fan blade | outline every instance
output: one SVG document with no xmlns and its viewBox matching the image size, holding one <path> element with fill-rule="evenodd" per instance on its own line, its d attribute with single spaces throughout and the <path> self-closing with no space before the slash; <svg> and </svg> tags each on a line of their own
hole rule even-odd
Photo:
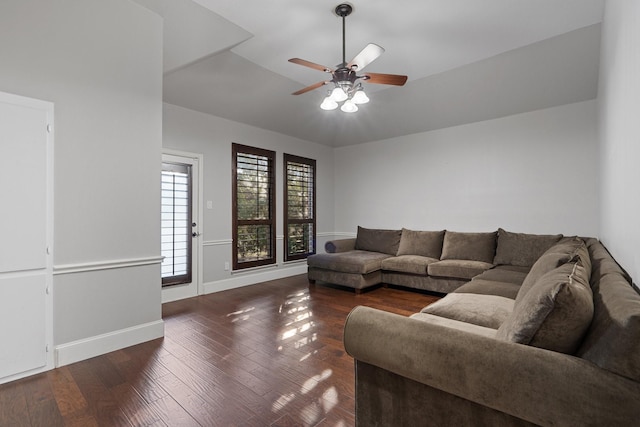
<svg viewBox="0 0 640 427">
<path fill-rule="evenodd" d="M 294 95 L 298 95 L 311 91 L 329 83 L 329 81 L 322 81 L 309 86 L 308 86 L 293 93 L 291 94 Z"/>
<path fill-rule="evenodd" d="M 357 71 L 361 70 L 380 56 L 385 50 L 381 46 L 371 43 L 370 43 L 347 64 L 347 68 L 351 69 L 355 66 Z"/>
<path fill-rule="evenodd" d="M 365 73 L 363 77 L 367 82 L 377 84 L 381 84 L 402 86 L 407 82 L 408 77 L 404 75 L 387 74 L 377 73 Z"/>
<path fill-rule="evenodd" d="M 298 58 L 292 58 L 288 60 L 289 62 L 304 66 L 321 71 L 329 73 L 333 73 L 333 70 L 329 68 L 322 65 Z"/>
</svg>

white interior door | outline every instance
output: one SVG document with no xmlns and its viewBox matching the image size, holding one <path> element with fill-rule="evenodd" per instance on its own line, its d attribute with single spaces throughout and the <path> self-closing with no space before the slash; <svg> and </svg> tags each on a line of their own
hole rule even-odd
<svg viewBox="0 0 640 427">
<path fill-rule="evenodd" d="M 164 259 L 161 265 L 163 283 L 162 292 L 162 303 L 196 296 L 202 293 L 200 265 L 201 241 L 200 207 L 201 203 L 200 188 L 200 172 L 201 156 L 187 153 L 165 152 L 163 158 L 161 224 L 161 249 Z"/>
<path fill-rule="evenodd" d="M 51 252 L 52 232 L 52 148 L 53 104 L 0 92 L 0 198 L 2 205 L 0 213 L 0 284 L 0 376 L 0 382 L 5 382 L 51 367 L 53 359 L 48 351 L 52 340 L 52 299 L 49 291 L 52 278 Z"/>
</svg>

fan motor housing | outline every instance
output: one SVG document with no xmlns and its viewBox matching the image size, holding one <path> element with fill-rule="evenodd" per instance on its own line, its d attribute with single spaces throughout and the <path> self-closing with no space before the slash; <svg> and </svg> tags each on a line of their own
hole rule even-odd
<svg viewBox="0 0 640 427">
<path fill-rule="evenodd" d="M 334 9 L 336 15 L 340 17 L 344 17 L 348 16 L 352 13 L 353 9 L 353 6 L 347 3 L 344 3 L 337 6 L 336 5 L 335 11 Z"/>
<path fill-rule="evenodd" d="M 345 82 L 354 83 L 357 78 L 356 72 L 347 68 L 343 67 L 335 70 L 334 73 L 334 82 L 339 83 Z"/>
</svg>

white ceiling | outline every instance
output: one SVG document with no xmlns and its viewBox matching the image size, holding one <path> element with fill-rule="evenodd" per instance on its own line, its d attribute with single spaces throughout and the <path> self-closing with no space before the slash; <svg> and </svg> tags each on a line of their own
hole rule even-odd
<svg viewBox="0 0 640 427">
<path fill-rule="evenodd" d="M 326 92 L 320 89 L 298 96 L 289 95 L 294 91 L 326 78 L 324 73 L 287 62 L 288 58 L 297 57 L 332 67 L 342 61 L 342 22 L 332 11 L 340 0 L 135 0 L 165 17 L 165 101 L 196 110 L 331 146 L 339 146 L 382 139 L 595 98 L 597 91 L 600 25 L 604 0 L 361 0 L 351 1 L 355 11 L 346 19 L 346 48 L 348 61 L 370 41 L 383 46 L 387 51 L 366 69 L 371 72 L 405 74 L 410 78 L 403 88 L 365 83 L 371 102 L 349 116 L 339 110 L 324 112 L 318 106 Z"/>
</svg>

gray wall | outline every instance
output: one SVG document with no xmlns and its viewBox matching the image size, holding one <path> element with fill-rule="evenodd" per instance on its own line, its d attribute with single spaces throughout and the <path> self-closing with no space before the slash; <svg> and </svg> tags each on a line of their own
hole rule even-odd
<svg viewBox="0 0 640 427">
<path fill-rule="evenodd" d="M 599 95 L 601 150 L 600 154 L 601 184 L 602 201 L 601 206 L 601 240 L 634 279 L 637 285 L 640 275 L 640 224 L 638 212 L 640 212 L 640 169 L 637 164 L 640 157 L 640 55 L 640 1 L 608 0 L 606 4 L 602 43 Z"/>
<path fill-rule="evenodd" d="M 54 277 L 54 344 L 66 352 L 60 356 L 63 363 L 162 334 L 159 277 L 159 265 L 153 261 L 159 256 L 159 187 L 162 119 L 162 23 L 159 17 L 141 6 L 127 0 L 91 0 L 75 1 L 3 0 L 0 5 L 0 90 L 55 102 Z"/>
<path fill-rule="evenodd" d="M 596 101 L 587 101 L 492 120 L 336 149 L 335 154 L 336 185 L 335 194 L 337 231 L 354 233 L 357 226 L 432 230 L 445 229 L 460 231 L 491 231 L 499 227 L 518 232 L 576 234 L 596 236 L 598 232 L 597 111 Z"/>
<path fill-rule="evenodd" d="M 334 237 L 334 176 L 332 148 L 224 119 L 165 103 L 164 108 L 163 148 L 203 154 L 204 172 L 203 194 L 204 202 L 213 200 L 213 209 L 204 209 L 202 245 L 203 243 L 203 267 L 205 292 L 212 292 L 278 277 L 306 272 L 306 262 L 283 263 L 283 152 L 317 160 L 317 212 L 318 250 L 323 251 L 325 241 Z M 224 271 L 224 262 L 232 262 L 232 171 L 232 146 L 233 142 L 276 151 L 276 236 L 277 266 L 240 272 Z"/>
</svg>

